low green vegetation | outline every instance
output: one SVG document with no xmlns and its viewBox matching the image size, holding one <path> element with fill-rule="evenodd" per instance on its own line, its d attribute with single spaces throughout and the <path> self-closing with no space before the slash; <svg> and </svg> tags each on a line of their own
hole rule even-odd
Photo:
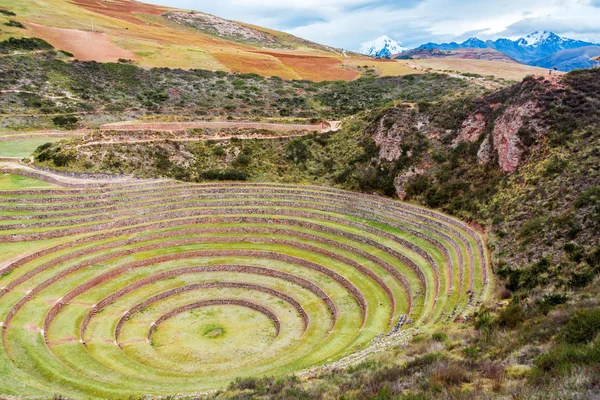
<svg viewBox="0 0 600 400">
<path fill-rule="evenodd" d="M 20 190 L 32 188 L 39 188 L 52 187 L 53 185 L 47 183 L 39 180 L 18 175 L 10 174 L 0 174 L 0 190 Z"/>
<path fill-rule="evenodd" d="M 25 158 L 29 156 L 37 149 L 44 144 L 63 140 L 66 138 L 56 137 L 48 137 L 50 138 L 45 138 L 10 140 L 0 141 L 0 157 L 14 157 Z"/>
<path fill-rule="evenodd" d="M 12 37 L 0 42 L 0 54 L 6 54 L 12 51 L 25 51 L 46 50 L 53 49 L 53 46 L 47 42 L 41 39 L 37 38 L 22 38 L 18 39 Z M 15 21 L 11 21 L 7 24 L 10 26 L 16 26 L 21 25 L 20 27 L 24 27 L 19 23 Z"/>
<path fill-rule="evenodd" d="M 447 97 L 456 97 L 457 93 L 476 95 L 483 93 L 484 89 L 460 79 L 441 74 L 430 74 L 391 78 L 365 77 L 352 82 L 334 82 L 288 81 L 276 77 L 267 78 L 254 74 L 232 74 L 202 70 L 190 70 L 146 69 L 124 63 L 67 62 L 59 52 L 40 53 L 0 58 L 0 65 L 6 73 L 0 83 L 0 89 L 23 89 L 27 94 L 9 94 L 0 98 L 0 108 L 6 114 L 86 113 L 93 110 L 108 114 L 133 113 L 137 115 L 152 114 L 158 119 L 183 118 L 241 117 L 246 118 L 278 117 L 311 119 L 315 122 L 341 118 L 363 110 L 390 104 L 394 101 L 412 101 L 419 99 L 434 101 Z M 10 39 L 0 43 L 0 51 L 6 53 L 13 50 L 35 50 L 52 49 L 41 39 Z M 29 78 L 25 87 L 20 87 L 20 79 L 25 73 Z M 71 95 L 64 99 L 66 92 Z"/>
</svg>

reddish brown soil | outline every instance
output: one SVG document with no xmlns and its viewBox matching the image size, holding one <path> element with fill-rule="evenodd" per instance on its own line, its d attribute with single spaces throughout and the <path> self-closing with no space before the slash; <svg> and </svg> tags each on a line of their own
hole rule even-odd
<svg viewBox="0 0 600 400">
<path fill-rule="evenodd" d="M 70 29 L 64 29 L 29 23 L 28 26 L 34 31 L 34 36 L 39 37 L 47 41 L 58 49 L 69 51 L 79 60 L 84 61 L 115 62 L 120 59 L 137 59 L 138 57 L 133 53 L 127 50 L 121 48 L 111 42 L 108 34 Z"/>
<path fill-rule="evenodd" d="M 341 59 L 334 58 L 291 54 L 264 51 L 258 53 L 272 56 L 280 60 L 285 65 L 291 68 L 297 73 L 305 79 L 316 81 L 331 80 L 343 80 L 348 81 L 356 79 L 360 77 L 360 73 L 358 71 L 342 68 L 343 63 Z"/>
<path fill-rule="evenodd" d="M 116 18 L 140 25 L 147 25 L 147 23 L 137 18 L 135 14 L 143 14 L 160 15 L 168 11 L 167 9 L 157 6 L 130 0 L 111 0 L 111 2 L 99 0 L 70 0 L 71 3 L 82 7 L 88 10 L 111 17 Z"/>
</svg>

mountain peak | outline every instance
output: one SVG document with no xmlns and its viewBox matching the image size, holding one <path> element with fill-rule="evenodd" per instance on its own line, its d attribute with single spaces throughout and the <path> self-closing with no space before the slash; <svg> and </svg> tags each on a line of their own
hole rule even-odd
<svg viewBox="0 0 600 400">
<path fill-rule="evenodd" d="M 401 43 L 399 43 L 386 35 L 382 35 L 374 40 L 362 43 L 359 53 L 375 57 L 388 57 L 394 54 L 397 54 L 408 49 L 402 47 Z"/>
<path fill-rule="evenodd" d="M 558 41 L 562 40 L 562 38 L 552 32 L 547 31 L 536 31 L 518 40 L 518 44 L 522 46 L 538 46 L 549 40 Z"/>
</svg>

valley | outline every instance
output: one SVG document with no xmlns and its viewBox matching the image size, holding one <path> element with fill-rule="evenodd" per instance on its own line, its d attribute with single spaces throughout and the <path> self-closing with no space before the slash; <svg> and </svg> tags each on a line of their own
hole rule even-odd
<svg viewBox="0 0 600 400">
<path fill-rule="evenodd" d="M 402 59 L 373 58 L 300 39 L 292 35 L 207 14 L 125 0 L 33 0 L 29 2 L 0 1 L 0 209 L 0 399 L 333 399 L 366 400 L 557 398 L 595 399 L 600 387 L 600 69 L 583 69 L 565 73 L 522 64 L 495 48 L 429 47 L 405 51 Z M 401 47 L 388 38 L 383 41 L 389 57 Z M 552 37 L 542 33 L 529 41 Z M 367 50 L 377 52 L 377 40 Z"/>
</svg>

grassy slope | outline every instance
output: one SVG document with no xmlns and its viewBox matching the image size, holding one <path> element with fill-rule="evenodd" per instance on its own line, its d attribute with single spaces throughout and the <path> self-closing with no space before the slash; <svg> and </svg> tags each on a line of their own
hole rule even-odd
<svg viewBox="0 0 600 400">
<path fill-rule="evenodd" d="M 128 1 L 116 2 L 102 2 L 98 0 L 81 0 L 74 2 L 59 0 L 33 0 L 25 2 L 14 0 L 0 0 L 0 7 L 16 12 L 16 17 L 0 15 L 0 23 L 13 19 L 25 24 L 25 29 L 3 26 L 0 32 L 0 41 L 9 37 L 40 37 L 83 60 L 116 61 L 120 58 L 132 59 L 144 67 L 196 68 L 245 73 L 256 73 L 266 76 L 279 76 L 286 79 L 335 80 L 352 80 L 362 75 L 365 71 L 362 66 L 367 65 L 383 76 L 394 76 L 418 73 L 422 67 L 399 61 L 379 60 L 359 56 L 353 53 L 348 58 L 339 50 L 316 44 L 284 33 L 240 23 L 274 36 L 281 48 L 277 49 L 262 48 L 254 44 L 227 40 L 180 25 L 160 15 L 175 9 Z M 532 67 L 507 70 L 503 63 L 491 62 L 485 65 L 485 75 L 493 75 L 506 79 L 519 79 L 538 70 Z M 455 68 L 464 73 L 482 73 L 481 66 L 476 63 L 461 63 Z M 92 34 L 92 20 L 96 34 Z"/>
<path fill-rule="evenodd" d="M 0 5 L 17 13 L 16 19 L 26 24 L 31 23 L 42 25 L 42 27 L 31 25 L 25 30 L 17 28 L 2 29 L 0 40 L 12 36 L 37 36 L 62 45 L 63 49 L 82 56 L 88 52 L 85 46 L 74 41 L 63 43 L 47 27 L 77 30 L 84 33 L 90 31 L 93 19 L 95 32 L 106 33 L 113 44 L 132 53 L 130 57 L 144 66 L 162 67 L 199 68 L 250 73 L 260 73 L 267 76 L 276 75 L 292 79 L 310 78 L 311 72 L 288 55 L 299 55 L 307 58 L 303 61 L 321 66 L 321 73 L 311 77 L 316 80 L 331 79 L 336 76 L 346 79 L 353 79 L 359 76 L 358 72 L 342 69 L 342 54 L 281 33 L 276 34 L 283 46 L 290 47 L 290 50 L 265 49 L 234 41 L 230 41 L 179 25 L 160 16 L 173 9 L 131 2 L 114 2 L 104 3 L 87 0 L 75 3 L 58 0 L 22 2 L 11 0 L 1 0 Z M 115 56 L 111 61 L 116 61 L 119 56 Z M 95 8 L 99 3 L 101 8 Z"/>
<path fill-rule="evenodd" d="M 8 174 L 2 174 L 0 177 L 0 190 L 20 190 L 32 188 L 42 188 L 53 187 L 54 185 L 31 178 L 16 175 Z"/>
</svg>

